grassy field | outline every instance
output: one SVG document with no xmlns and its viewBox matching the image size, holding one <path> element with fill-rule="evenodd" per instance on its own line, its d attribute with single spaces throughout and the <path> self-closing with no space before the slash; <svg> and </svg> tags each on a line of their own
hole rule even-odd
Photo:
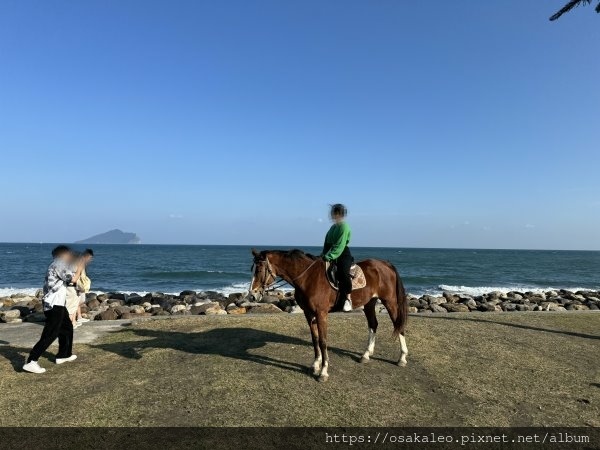
<svg viewBox="0 0 600 450">
<path fill-rule="evenodd" d="M 600 426 L 600 313 L 528 313 L 410 316 L 407 336 L 409 365 L 404 368 L 397 367 L 398 343 L 391 340 L 392 329 L 387 316 L 381 316 L 375 355 L 369 364 L 358 363 L 366 343 L 366 323 L 362 314 L 337 314 L 330 317 L 330 381 L 319 384 L 307 369 L 313 358 L 308 329 L 301 315 L 198 317 L 143 322 L 125 327 L 89 345 L 76 345 L 77 362 L 57 366 L 42 358 L 41 362 L 49 371 L 38 376 L 18 371 L 29 348 L 0 347 L 0 426 L 152 426 L 284 426 L 527 426 L 531 425 Z"/>
</svg>

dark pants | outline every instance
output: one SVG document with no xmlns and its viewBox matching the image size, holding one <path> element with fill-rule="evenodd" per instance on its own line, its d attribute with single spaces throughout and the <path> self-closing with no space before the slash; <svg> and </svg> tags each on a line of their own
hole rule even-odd
<svg viewBox="0 0 600 450">
<path fill-rule="evenodd" d="M 350 269 L 352 265 L 354 260 L 348 247 L 346 247 L 342 253 L 335 262 L 337 270 L 336 271 L 336 276 L 338 280 L 339 286 L 338 285 L 340 298 L 346 298 L 348 294 L 350 294 L 352 290 L 352 281 L 350 275 Z"/>
<path fill-rule="evenodd" d="M 46 319 L 45 325 L 40 339 L 33 348 L 28 358 L 27 362 L 33 361 L 37 361 L 40 357 L 58 337 L 59 343 L 59 349 L 56 358 L 67 358 L 72 355 L 73 325 L 70 319 L 66 307 L 62 306 L 55 306 L 50 310 L 44 312 Z"/>
</svg>

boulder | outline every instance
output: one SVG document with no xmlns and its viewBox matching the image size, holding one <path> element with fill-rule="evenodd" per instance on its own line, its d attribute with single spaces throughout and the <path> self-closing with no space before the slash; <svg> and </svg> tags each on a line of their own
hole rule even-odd
<svg viewBox="0 0 600 450">
<path fill-rule="evenodd" d="M 120 300 L 124 302 L 127 298 L 127 295 L 123 293 L 116 293 L 112 292 L 107 294 L 109 299 L 114 300 Z"/>
<path fill-rule="evenodd" d="M 21 312 L 17 309 L 11 309 L 13 310 L 4 311 L 0 311 L 0 321 L 7 323 L 12 323 L 16 322 L 16 320 L 21 318 Z"/>
<path fill-rule="evenodd" d="M 123 314 L 128 313 L 130 312 L 131 308 L 127 306 L 117 306 L 111 309 L 113 309 L 119 315 L 117 316 L 122 316 Z"/>
<path fill-rule="evenodd" d="M 283 311 L 273 304 L 269 303 L 260 303 L 255 306 L 250 307 L 248 311 L 250 313 L 255 314 L 260 313 L 258 314 L 269 313 L 282 313 Z"/>
<path fill-rule="evenodd" d="M 565 309 L 570 310 L 574 310 L 576 311 L 587 310 L 591 309 L 587 306 L 582 304 L 572 304 Z"/>
<path fill-rule="evenodd" d="M 465 304 L 459 303 L 446 303 L 441 305 L 444 308 L 449 312 L 469 312 L 469 308 Z"/>
<path fill-rule="evenodd" d="M 303 312 L 302 308 L 298 305 L 294 305 L 292 306 L 287 308 L 286 310 L 287 312 L 292 314 L 303 313 Z"/>
<path fill-rule="evenodd" d="M 92 310 L 95 309 L 97 309 L 100 305 L 100 301 L 96 298 L 91 298 L 87 303 L 88 308 Z"/>
<path fill-rule="evenodd" d="M 191 314 L 195 315 L 202 314 L 207 314 L 207 311 L 211 310 L 214 314 L 214 311 L 221 310 L 221 305 L 217 302 L 210 302 L 197 306 L 192 306 L 190 310 Z"/>
<path fill-rule="evenodd" d="M 517 306 L 515 303 L 507 302 L 502 304 L 502 309 L 505 311 L 512 312 L 510 311 L 515 311 L 517 310 Z"/>
<path fill-rule="evenodd" d="M 524 303 L 522 304 L 517 304 L 516 306 L 516 310 L 519 311 L 531 311 L 532 309 L 532 307 L 528 304 Z"/>
<path fill-rule="evenodd" d="M 469 297 L 464 297 L 459 300 L 460 302 L 461 303 L 467 306 L 470 310 L 474 310 L 477 308 L 477 304 L 475 300 L 473 298 Z"/>
<path fill-rule="evenodd" d="M 159 307 L 157 308 L 152 308 L 150 312 L 153 316 L 168 316 L 170 315 L 169 312 Z"/>
<path fill-rule="evenodd" d="M 196 296 L 196 291 L 188 290 L 183 290 L 179 295 L 179 297 L 183 298 L 187 296 Z"/>
<path fill-rule="evenodd" d="M 16 305 L 11 308 L 12 311 L 18 311 L 21 318 L 23 318 L 29 315 L 30 313 L 31 312 L 29 307 L 22 305 Z"/>
<path fill-rule="evenodd" d="M 233 293 L 229 294 L 228 298 L 230 302 L 234 302 L 234 303 L 243 299 L 244 298 L 244 294 L 242 293 Z"/>
<path fill-rule="evenodd" d="M 430 310 L 435 313 L 445 313 L 448 311 L 442 306 L 447 303 L 442 303 L 444 304 L 431 304 L 429 307 Z"/>
<path fill-rule="evenodd" d="M 280 300 L 277 304 L 277 306 L 281 309 L 285 311 L 288 308 L 295 305 L 295 300 L 292 298 L 286 298 L 282 300 Z"/>
<path fill-rule="evenodd" d="M 446 303 L 454 303 L 458 301 L 458 297 L 448 292 L 444 291 L 442 295 L 446 301 Z"/>
<path fill-rule="evenodd" d="M 98 295 L 96 293 L 92 292 L 87 292 L 85 296 L 86 298 L 86 302 L 91 300 L 93 299 L 97 299 Z"/>
<path fill-rule="evenodd" d="M 169 313 L 174 314 L 187 310 L 186 305 L 181 304 L 177 304 L 173 306 L 172 306 Z"/>
<path fill-rule="evenodd" d="M 105 311 L 101 312 L 95 316 L 95 320 L 115 320 L 119 318 L 118 313 L 112 308 L 110 308 Z"/>
<path fill-rule="evenodd" d="M 278 296 L 270 295 L 266 295 L 261 298 L 260 303 L 266 303 L 275 304 L 279 303 L 280 299 Z"/>
<path fill-rule="evenodd" d="M 30 322 L 44 322 L 46 321 L 46 317 L 44 313 L 42 312 L 37 312 L 30 314 L 26 317 L 25 321 Z"/>
<path fill-rule="evenodd" d="M 226 312 L 229 314 L 235 315 L 246 314 L 246 308 L 238 306 L 234 303 L 227 307 Z"/>
<path fill-rule="evenodd" d="M 146 312 L 145 308 L 141 305 L 135 305 L 130 308 L 130 314 L 143 314 Z"/>
<path fill-rule="evenodd" d="M 409 306 L 408 308 L 408 312 L 411 313 L 417 313 L 419 311 L 417 307 L 413 306 Z"/>
<path fill-rule="evenodd" d="M 43 289 L 37 289 L 35 295 L 36 298 L 41 299 L 43 298 L 44 292 L 43 294 Z"/>
<path fill-rule="evenodd" d="M 496 311 L 496 304 L 489 302 L 484 302 L 480 304 L 477 309 L 480 311 L 485 312 L 492 312 Z"/>
<path fill-rule="evenodd" d="M 228 312 L 221 308 L 219 304 L 219 307 L 217 308 L 210 308 L 206 310 L 205 315 L 226 315 L 229 313 Z"/>
</svg>

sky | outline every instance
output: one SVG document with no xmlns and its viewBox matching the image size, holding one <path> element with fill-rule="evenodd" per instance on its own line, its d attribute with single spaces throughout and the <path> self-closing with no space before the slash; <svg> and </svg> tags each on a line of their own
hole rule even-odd
<svg viewBox="0 0 600 450">
<path fill-rule="evenodd" d="M 600 89 L 600 17 L 591 6 L 577 8 L 554 23 L 547 20 L 565 1 L 424 2 L 339 0 L 283 2 L 277 0 L 229 1 L 40 1 L 3 0 L 0 11 L 0 242 L 70 242 L 115 228 L 137 233 L 144 243 L 187 244 L 320 245 L 328 228 L 328 204 L 342 202 L 348 206 L 354 246 L 569 249 L 600 250 Z"/>
</svg>

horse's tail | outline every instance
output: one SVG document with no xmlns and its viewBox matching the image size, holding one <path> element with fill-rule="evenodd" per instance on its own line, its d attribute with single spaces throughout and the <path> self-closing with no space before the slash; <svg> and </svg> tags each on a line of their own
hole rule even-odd
<svg viewBox="0 0 600 450">
<path fill-rule="evenodd" d="M 404 335 L 406 325 L 408 318 L 408 302 L 404 286 L 397 269 L 394 265 L 388 262 L 390 268 L 394 271 L 396 279 L 396 289 L 397 313 L 396 317 L 393 320 L 394 327 L 393 336 L 397 338 L 400 335 Z"/>
</svg>

